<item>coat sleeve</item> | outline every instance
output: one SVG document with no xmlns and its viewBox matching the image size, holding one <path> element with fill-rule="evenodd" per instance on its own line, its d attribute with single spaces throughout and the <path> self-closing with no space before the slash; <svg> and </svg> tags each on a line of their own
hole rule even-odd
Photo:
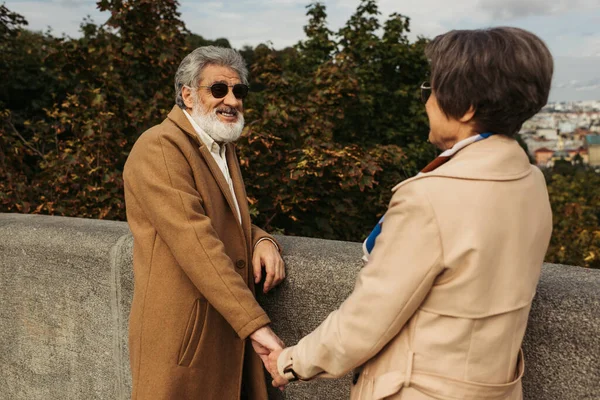
<svg viewBox="0 0 600 400">
<path fill-rule="evenodd" d="M 303 379 L 310 379 L 318 375 L 326 378 L 342 376 L 352 369 L 361 365 L 376 354 L 393 338 L 398 334 L 426 297 L 436 278 L 443 271 L 443 257 L 438 226 L 428 198 L 416 192 L 412 183 L 399 188 L 393 196 L 383 222 L 381 234 L 377 237 L 375 246 L 365 267 L 359 273 L 354 290 L 336 311 L 332 312 L 321 325 L 291 348 L 284 350 L 278 360 L 279 373 L 283 373 L 283 368 L 291 364 L 295 372 Z"/>
<path fill-rule="evenodd" d="M 277 248 L 281 254 L 283 250 L 279 242 L 275 240 L 275 238 L 257 226 L 252 224 L 251 230 L 252 240 L 252 245 L 254 250 L 259 241 L 264 240 L 268 240 L 272 242 Z"/>
<path fill-rule="evenodd" d="M 171 137 L 154 132 L 149 132 L 146 136 L 142 135 L 134 147 L 125 166 L 124 173 L 125 192 L 136 200 L 154 228 L 170 249 L 175 259 L 193 283 L 212 306 L 223 316 L 242 339 L 270 322 L 267 316 L 240 275 L 236 272 L 231 259 L 227 256 L 224 245 L 219 238 L 203 208 L 202 198 L 196 189 L 191 168 L 181 149 Z"/>
</svg>

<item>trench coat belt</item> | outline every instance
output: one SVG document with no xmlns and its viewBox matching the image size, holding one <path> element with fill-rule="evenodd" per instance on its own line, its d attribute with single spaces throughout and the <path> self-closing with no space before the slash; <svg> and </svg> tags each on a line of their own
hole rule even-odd
<svg viewBox="0 0 600 400">
<path fill-rule="evenodd" d="M 380 400 L 397 393 L 404 387 L 412 387 L 436 398 L 449 400 L 458 399 L 473 400 L 478 399 L 495 400 L 507 398 L 520 382 L 524 372 L 524 356 L 521 348 L 518 356 L 515 377 L 513 381 L 503 384 L 488 384 L 455 379 L 436 374 L 413 370 L 414 353 L 410 351 L 408 355 L 406 371 L 392 371 L 377 377 L 373 378 L 373 399 Z"/>
</svg>

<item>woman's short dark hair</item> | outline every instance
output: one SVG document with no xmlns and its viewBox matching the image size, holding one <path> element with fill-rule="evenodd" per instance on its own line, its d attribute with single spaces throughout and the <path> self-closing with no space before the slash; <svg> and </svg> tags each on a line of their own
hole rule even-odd
<svg viewBox="0 0 600 400">
<path fill-rule="evenodd" d="M 474 121 L 479 132 L 492 132 L 513 136 L 518 133 L 523 123 L 538 112 L 547 103 L 553 72 L 553 59 L 547 47 L 539 37 L 522 29 L 510 27 L 498 27 L 481 30 L 455 30 L 436 37 L 426 47 L 426 54 L 431 64 L 431 85 L 441 110 L 448 116 L 458 119 L 464 115 L 472 106 L 475 111 Z"/>
</svg>

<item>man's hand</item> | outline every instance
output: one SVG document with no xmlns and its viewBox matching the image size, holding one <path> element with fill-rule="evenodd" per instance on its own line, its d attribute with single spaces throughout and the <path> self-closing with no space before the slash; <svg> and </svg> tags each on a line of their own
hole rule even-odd
<svg viewBox="0 0 600 400">
<path fill-rule="evenodd" d="M 267 369 L 271 375 L 273 379 L 272 381 L 272 385 L 282 390 L 289 382 L 283 377 L 279 374 L 278 369 L 278 360 L 279 356 L 282 352 L 283 348 L 279 350 L 276 350 L 270 353 L 268 357 L 268 364 Z"/>
<path fill-rule="evenodd" d="M 275 245 L 269 240 L 264 240 L 257 244 L 254 250 L 253 260 L 252 260 L 255 283 L 260 282 L 262 274 L 262 267 L 265 266 L 266 276 L 265 283 L 263 287 L 264 294 L 266 293 L 281 282 L 285 277 L 285 271 L 284 262 L 279 253 Z"/>
<path fill-rule="evenodd" d="M 251 342 L 254 349 L 261 359 L 266 368 L 268 368 L 268 357 L 271 352 L 284 348 L 285 346 L 279 337 L 274 333 L 270 327 L 266 326 L 261 328 L 260 328 L 250 335 Z"/>
</svg>

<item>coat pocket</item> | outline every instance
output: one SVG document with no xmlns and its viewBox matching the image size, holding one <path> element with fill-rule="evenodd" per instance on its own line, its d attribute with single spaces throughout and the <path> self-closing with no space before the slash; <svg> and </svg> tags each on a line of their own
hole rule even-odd
<svg viewBox="0 0 600 400">
<path fill-rule="evenodd" d="M 198 347 L 202 334 L 205 322 L 207 306 L 207 303 L 197 299 L 194 303 L 188 321 L 180 348 L 178 360 L 178 365 L 188 367 L 191 363 Z"/>
</svg>

